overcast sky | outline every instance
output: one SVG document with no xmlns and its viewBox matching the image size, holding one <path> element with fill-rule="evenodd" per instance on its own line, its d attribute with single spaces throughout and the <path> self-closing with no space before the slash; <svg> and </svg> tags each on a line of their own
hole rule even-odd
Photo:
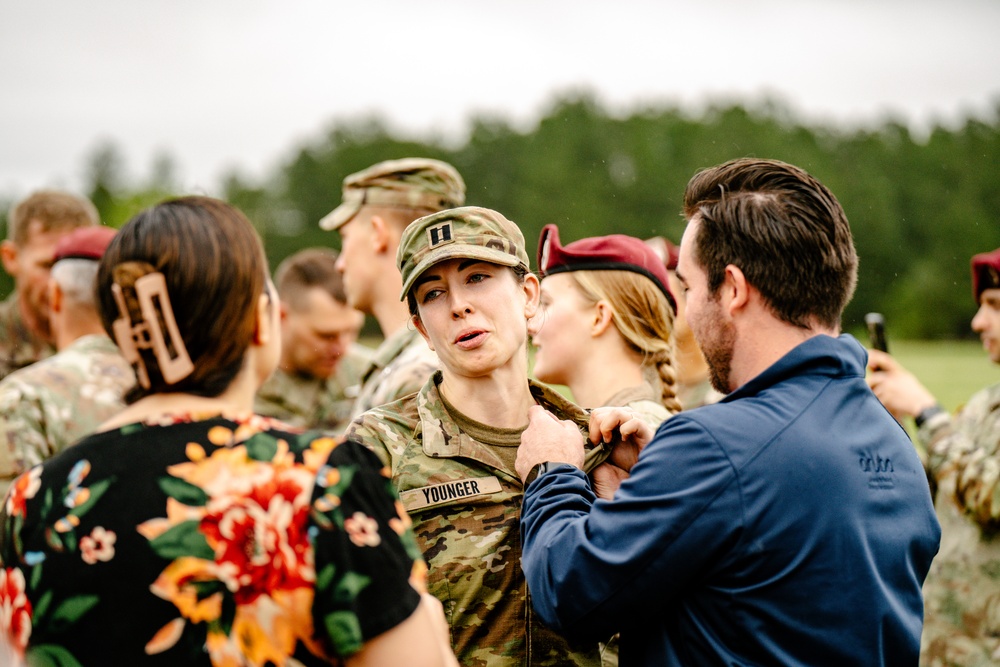
<svg viewBox="0 0 1000 667">
<path fill-rule="evenodd" d="M 781 99 L 805 121 L 872 124 L 892 115 L 919 131 L 939 122 L 954 125 L 970 115 L 991 120 L 1000 100 L 1000 0 L 425 0 L 0 0 L 0 198 L 18 197 L 38 187 L 81 188 L 87 157 L 99 143 L 111 140 L 122 150 L 130 175 L 144 179 L 157 153 L 172 155 L 184 190 L 218 193 L 220 175 L 234 167 L 253 177 L 269 172 L 304 142 L 322 136 L 335 122 L 377 112 L 401 130 L 426 136 L 433 132 L 462 138 L 471 113 L 496 113 L 528 128 L 558 92 L 590 87 L 610 109 L 626 112 L 639 103 L 661 101 L 696 110 L 710 100 L 753 101 L 768 95 Z"/>
</svg>

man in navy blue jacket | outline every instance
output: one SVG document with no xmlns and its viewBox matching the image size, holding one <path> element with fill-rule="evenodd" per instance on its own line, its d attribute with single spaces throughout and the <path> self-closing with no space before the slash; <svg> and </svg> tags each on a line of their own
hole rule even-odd
<svg viewBox="0 0 1000 667">
<path fill-rule="evenodd" d="M 527 485 L 522 513 L 523 561 L 533 606 L 548 624 L 568 635 L 610 636 L 620 632 L 620 665 L 917 665 L 922 625 L 921 586 L 939 545 L 940 533 L 923 468 L 906 433 L 864 383 L 866 351 L 852 336 L 840 334 L 840 316 L 856 285 L 857 259 L 846 214 L 830 191 L 800 168 L 773 160 L 738 159 L 696 174 L 686 188 L 684 207 L 688 224 L 681 244 L 678 271 L 686 292 L 688 321 L 710 366 L 714 387 L 728 395 L 721 402 L 674 415 L 654 432 L 622 408 L 598 408 L 591 421 L 592 442 L 618 442 L 607 465 L 594 471 L 593 482 L 581 470 L 584 447 L 574 426 L 532 406 L 515 467 Z"/>
</svg>

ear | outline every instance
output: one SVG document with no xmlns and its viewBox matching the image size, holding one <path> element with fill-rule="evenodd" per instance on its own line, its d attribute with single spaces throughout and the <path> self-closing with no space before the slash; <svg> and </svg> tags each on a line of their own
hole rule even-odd
<svg viewBox="0 0 1000 667">
<path fill-rule="evenodd" d="M 272 310 L 275 306 L 266 294 L 261 294 L 258 300 L 258 305 L 256 311 L 256 319 L 254 332 L 252 341 L 254 345 L 261 346 L 265 346 L 271 341 L 272 337 L 279 334 L 275 326 L 275 321 L 279 318 L 275 318 Z"/>
<path fill-rule="evenodd" d="M 593 321 L 591 327 L 591 336 L 597 337 L 603 334 L 612 325 L 613 319 L 613 313 L 608 303 L 602 299 L 597 302 L 594 307 Z"/>
<path fill-rule="evenodd" d="M 416 329 L 424 339 L 431 350 L 436 351 L 419 316 L 417 315 L 411 315 L 411 321 Z"/>
<path fill-rule="evenodd" d="M 62 311 L 62 303 L 64 294 L 59 284 L 54 280 L 50 279 L 47 285 L 49 307 L 52 313 L 58 313 Z"/>
<path fill-rule="evenodd" d="M 726 265 L 724 282 L 720 288 L 720 295 L 723 305 L 732 316 L 736 311 L 745 309 L 748 305 L 750 300 L 750 286 L 741 269 L 733 265 Z"/>
<path fill-rule="evenodd" d="M 537 276 L 532 273 L 528 273 L 525 277 L 522 286 L 524 290 L 526 298 L 525 307 L 524 311 L 526 320 L 532 318 L 538 313 L 540 300 L 540 282 Z"/>
<path fill-rule="evenodd" d="M 0 259 L 6 272 L 12 276 L 16 276 L 19 270 L 18 248 L 10 239 L 0 242 Z"/>
<path fill-rule="evenodd" d="M 387 223 L 381 216 L 373 215 L 370 219 L 370 224 L 372 228 L 372 241 L 374 250 L 378 253 L 385 253 L 390 248 L 393 235 L 393 231 Z M 395 260 L 395 256 L 391 259 Z"/>
</svg>

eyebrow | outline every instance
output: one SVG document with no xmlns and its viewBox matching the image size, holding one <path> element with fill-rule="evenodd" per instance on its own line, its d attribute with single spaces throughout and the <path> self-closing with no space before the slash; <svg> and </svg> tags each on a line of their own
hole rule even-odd
<svg viewBox="0 0 1000 667">
<path fill-rule="evenodd" d="M 440 280 L 441 276 L 429 272 L 434 268 L 432 267 L 415 280 L 413 287 L 415 289 L 428 282 L 435 280 Z M 458 264 L 458 270 L 462 271 L 473 265 L 480 264 L 492 264 L 492 263 L 479 259 L 467 259 Z"/>
</svg>

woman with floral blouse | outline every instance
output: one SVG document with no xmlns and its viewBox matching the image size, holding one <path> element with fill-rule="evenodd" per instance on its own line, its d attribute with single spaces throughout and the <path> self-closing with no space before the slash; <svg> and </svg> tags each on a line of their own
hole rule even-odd
<svg viewBox="0 0 1000 667">
<path fill-rule="evenodd" d="M 361 445 L 319 432 L 305 432 L 251 413 L 254 392 L 275 367 L 280 349 L 278 309 L 261 241 L 244 215 L 226 203 L 204 196 L 166 201 L 138 214 L 123 227 L 101 260 L 97 288 L 105 326 L 135 370 L 138 382 L 125 410 L 67 450 L 22 475 L 11 486 L 0 519 L 0 629 L 13 664 L 90 665 L 456 665 L 439 601 L 425 593 L 425 567 L 405 512 L 377 458 Z"/>
</svg>

